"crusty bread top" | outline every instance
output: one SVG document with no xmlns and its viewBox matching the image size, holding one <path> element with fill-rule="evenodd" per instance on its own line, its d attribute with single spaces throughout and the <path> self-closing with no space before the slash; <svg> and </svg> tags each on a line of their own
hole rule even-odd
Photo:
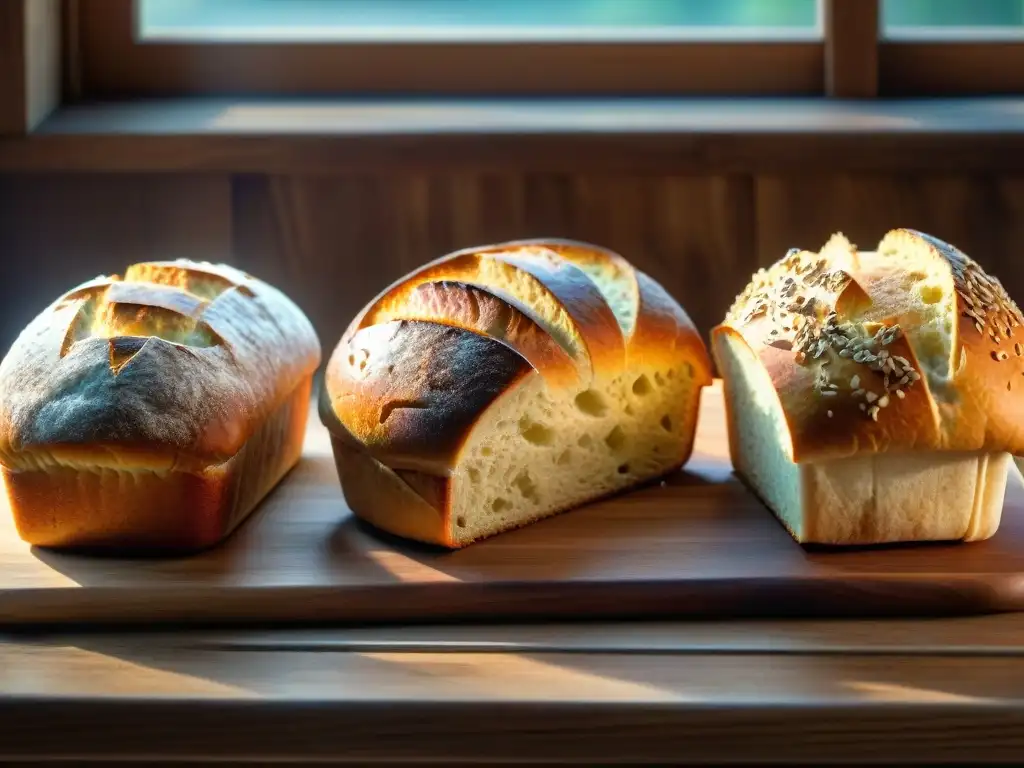
<svg viewBox="0 0 1024 768">
<path fill-rule="evenodd" d="M 757 273 L 712 334 L 715 347 L 724 335 L 745 343 L 769 372 L 789 426 L 794 461 L 823 460 L 861 452 L 936 450 L 1024 452 L 1024 316 L 999 282 L 955 247 L 920 232 L 902 229 L 889 232 L 874 252 L 859 252 L 843 235 L 835 235 L 818 254 L 794 249 L 774 265 Z"/>
<path fill-rule="evenodd" d="M 414 468 L 442 475 L 450 471 L 476 418 L 495 398 L 532 370 L 539 371 L 551 389 L 571 396 L 632 369 L 680 360 L 692 363 L 695 387 L 710 383 L 710 360 L 701 338 L 685 312 L 656 282 L 633 267 L 621 256 L 589 244 L 566 240 L 527 240 L 461 250 L 430 262 L 387 287 L 355 317 L 328 361 L 321 399 L 321 417 L 333 434 L 366 447 L 379 460 L 392 467 Z"/>
<path fill-rule="evenodd" d="M 123 276 L 98 277 L 67 292 L 39 314 L 19 336 L 0 365 L 0 463 L 14 470 L 58 464 L 163 469 L 199 468 L 220 463 L 234 455 L 263 420 L 320 363 L 321 351 L 314 329 L 300 309 L 279 290 L 233 267 L 180 260 L 131 264 Z"/>
</svg>

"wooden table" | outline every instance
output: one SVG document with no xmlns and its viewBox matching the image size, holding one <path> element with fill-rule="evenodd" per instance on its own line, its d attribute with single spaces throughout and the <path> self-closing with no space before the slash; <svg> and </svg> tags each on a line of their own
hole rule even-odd
<svg viewBox="0 0 1024 768">
<path fill-rule="evenodd" d="M 269 759 L 388 765 L 583 764 L 711 764 L 721 762 L 957 762 L 971 764 L 1019 759 L 1024 752 L 1024 614 L 939 620 L 525 625 L 69 635 L 0 637 L 0 760 L 68 759 L 198 761 Z"/>
<path fill-rule="evenodd" d="M 0 762 L 83 760 L 180 764 L 273 761 L 387 765 L 547 765 L 768 763 L 1003 762 L 1024 758 L 1024 612 L 956 618 L 704 621 L 524 624 L 522 615 L 486 625 L 480 614 L 467 615 L 462 624 L 401 625 L 314 629 L 198 628 L 112 628 L 93 615 L 92 633 L 66 626 L 25 627 L 0 637 Z M 796 549 L 764 509 L 750 509 L 751 539 Z M 561 530 L 577 524 L 567 515 L 504 539 L 496 551 Z M 98 599 L 127 585 L 109 580 L 66 591 L 67 605 L 86 621 L 79 595 L 89 589 Z M 1004 536 L 1002 548 L 972 549 L 974 560 L 1002 551 L 1004 586 L 1016 557 Z M 7 607 L 27 611 L 41 592 L 9 590 Z M 6 576 L 25 571 L 28 555 L 10 545 Z M 172 579 L 182 604 L 213 592 L 191 592 Z M 714 445 L 715 423 L 704 420 L 702 447 Z M 359 533 L 357 542 L 376 551 L 385 545 Z M 437 622 L 438 614 L 424 611 L 419 620 Z M 152 585 L 151 601 L 169 593 Z M 248 536 L 267 528 L 265 518 Z"/>
</svg>

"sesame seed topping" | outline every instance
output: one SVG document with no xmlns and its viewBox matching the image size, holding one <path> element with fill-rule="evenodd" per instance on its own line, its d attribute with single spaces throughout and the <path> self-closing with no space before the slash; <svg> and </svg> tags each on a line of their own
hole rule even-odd
<svg viewBox="0 0 1024 768">
<path fill-rule="evenodd" d="M 876 422 L 878 421 L 879 407 L 876 405 L 870 408 L 868 412 L 871 419 Z"/>
<path fill-rule="evenodd" d="M 1009 358 L 1008 353 L 1002 350 L 992 352 L 992 357 L 997 361 L 1003 361 Z"/>
<path fill-rule="evenodd" d="M 906 397 L 906 395 L 904 391 L 900 389 L 895 389 L 895 393 L 898 398 L 902 400 Z"/>
<path fill-rule="evenodd" d="M 842 395 L 866 401 L 857 404 L 877 421 L 879 409 L 891 404 L 894 389 L 908 388 L 921 377 L 910 361 L 887 348 L 905 335 L 899 324 L 840 317 L 834 305 L 838 297 L 855 279 L 850 274 L 834 267 L 830 258 L 794 249 L 774 265 L 758 270 L 732 307 L 727 318 L 735 324 L 750 323 L 763 324 L 760 335 L 766 344 L 791 352 L 797 365 L 808 367 L 813 375 L 815 391 L 824 397 L 839 397 L 840 386 L 832 382 L 826 368 L 836 371 L 837 381 L 849 381 L 849 388 L 843 387 Z M 980 299 L 981 290 L 970 285 L 971 280 L 990 292 L 996 291 L 990 282 L 981 280 L 980 270 L 962 270 L 962 279 L 954 279 L 954 287 L 960 296 L 959 310 L 987 334 L 1009 328 L 1014 317 L 995 318 Z M 845 360 L 863 367 L 857 371 L 847 371 Z M 978 314 L 979 307 L 986 310 L 988 315 Z M 991 319 L 987 325 L 982 319 L 987 316 Z"/>
</svg>

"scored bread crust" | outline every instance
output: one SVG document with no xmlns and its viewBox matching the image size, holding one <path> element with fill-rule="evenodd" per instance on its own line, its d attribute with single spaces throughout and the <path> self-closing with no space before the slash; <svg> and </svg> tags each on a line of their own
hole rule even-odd
<svg viewBox="0 0 1024 768">
<path fill-rule="evenodd" d="M 629 311 L 621 313 L 618 319 L 626 343 L 626 365 L 639 365 L 652 358 L 661 363 L 663 353 L 688 355 L 699 361 L 709 361 L 706 348 L 700 336 L 691 332 L 694 326 L 690 317 L 662 286 L 646 274 L 636 269 L 622 256 L 608 249 L 569 239 L 534 239 L 511 242 L 503 247 L 522 246 L 546 248 L 577 265 L 593 278 L 609 304 L 615 306 L 617 294 L 630 304 Z M 702 387 L 712 382 L 710 362 L 695 373 Z M 607 286 L 628 286 L 616 290 Z"/>
<path fill-rule="evenodd" d="M 467 440 L 484 413 L 535 373 L 543 377 L 547 389 L 570 399 L 596 382 L 618 378 L 642 366 L 686 363 L 696 391 L 711 382 L 710 358 L 691 320 L 658 284 L 615 253 L 584 243 L 562 240 L 528 240 L 462 250 L 434 261 L 390 285 L 356 316 L 328 361 L 320 402 L 320 417 L 331 433 L 345 495 L 357 515 L 394 534 L 455 547 L 452 533 L 453 479 Z M 411 512 L 409 493 L 419 500 L 430 515 Z M 618 284 L 626 302 L 615 302 L 609 294 L 609 284 Z"/>
<path fill-rule="evenodd" d="M 760 361 L 768 373 L 788 426 L 789 458 L 799 463 L 888 451 L 969 451 L 1024 453 L 1024 330 L 1024 317 L 999 282 L 958 249 L 931 236 L 903 228 L 887 233 L 875 252 L 862 254 L 841 235 L 834 237 L 819 254 L 792 250 L 783 260 L 757 274 L 732 307 L 723 323 L 712 330 L 712 349 L 717 358 L 727 337 L 743 343 Z M 927 343 L 916 291 L 933 292 L 926 300 L 949 298 L 949 311 L 940 319 L 947 357 L 943 368 Z M 895 260 L 896 252 L 914 254 L 909 262 Z M 811 297 L 816 301 L 812 312 L 805 309 Z"/>
<path fill-rule="evenodd" d="M 343 338 L 348 338 L 366 326 L 381 301 L 404 307 L 410 294 L 422 285 L 441 281 L 464 283 L 491 294 L 543 327 L 574 361 L 582 377 L 587 380 L 611 374 L 621 368 L 624 351 L 622 334 L 613 312 L 596 286 L 572 263 L 558 258 L 552 251 L 539 247 L 528 247 L 471 249 L 455 252 L 424 265 L 387 288 L 356 317 Z M 454 318 L 471 329 L 486 332 L 478 323 L 466 320 L 474 314 L 469 302 Z"/>
<path fill-rule="evenodd" d="M 304 313 L 277 289 L 230 266 L 182 260 L 132 264 L 122 276 L 99 277 L 64 294 L 30 321 L 0 365 L 0 457 L 8 500 L 21 538 L 38 546 L 191 551 L 213 544 L 231 532 L 299 459 L 307 418 L 312 376 L 322 357 L 318 339 Z"/>
<path fill-rule="evenodd" d="M 363 327 L 386 324 L 395 319 L 440 324 L 477 332 L 500 340 L 523 356 L 535 369 L 544 369 L 550 380 L 566 385 L 584 384 L 579 367 L 564 347 L 534 321 L 506 300 L 466 282 L 423 282 L 405 291 L 388 295 L 370 305 L 363 319 Z"/>
<path fill-rule="evenodd" d="M 188 469 L 220 463 L 235 455 L 259 426 L 320 363 L 320 346 L 312 326 L 299 308 L 277 289 L 232 267 L 184 260 L 131 265 L 123 276 L 100 277 L 65 293 L 31 321 L 0 364 L 0 463 L 11 469 L 30 469 L 56 464 L 161 469 Z"/>
<path fill-rule="evenodd" d="M 368 326 L 353 336 L 349 344 L 342 343 L 328 361 L 320 402 L 331 434 L 354 435 L 376 458 L 393 468 L 416 469 L 443 474 L 455 465 L 461 445 L 480 412 L 531 370 L 530 364 L 512 349 L 495 340 L 461 328 L 430 322 L 394 320 L 382 325 Z"/>
</svg>

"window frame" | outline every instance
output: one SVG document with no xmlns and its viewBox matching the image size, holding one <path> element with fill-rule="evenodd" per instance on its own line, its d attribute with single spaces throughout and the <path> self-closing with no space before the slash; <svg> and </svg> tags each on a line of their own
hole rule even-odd
<svg viewBox="0 0 1024 768">
<path fill-rule="evenodd" d="M 0 136 L 25 133 L 34 129 L 59 105 L 61 94 L 61 11 L 60 0 L 37 0 L 31 3 L 26 0 L 7 0 L 0 3 Z"/>
<path fill-rule="evenodd" d="M 8 22 L 0 33 L 7 64 L 0 73 L 0 134 L 31 132 L 60 102 L 168 96 L 470 96 L 711 96 L 825 96 L 848 98 L 1024 94 L 1024 40 L 930 40 L 903 36 L 887 40 L 879 28 L 879 0 L 820 0 L 824 41 L 725 41 L 720 40 L 667 42 L 405 43 L 296 43 L 136 42 L 133 0 L 34 0 L 4 0 Z"/>
<path fill-rule="evenodd" d="M 820 40 L 695 41 L 667 42 L 545 41 L 509 43 L 477 42 L 269 42 L 247 43 L 140 41 L 135 40 L 135 0 L 104 0 L 100 3 L 65 0 L 73 73 L 70 94 L 87 98 L 181 97 L 231 94 L 242 96 L 290 95 L 307 96 L 346 95 L 608 95 L 719 95 L 796 96 L 821 95 L 824 90 L 824 42 Z"/>
<path fill-rule="evenodd" d="M 975 39 L 951 40 L 882 39 L 878 41 L 879 94 L 888 97 L 974 96 L 1024 94 L 1024 41 L 995 40 L 979 41 Z"/>
</svg>

